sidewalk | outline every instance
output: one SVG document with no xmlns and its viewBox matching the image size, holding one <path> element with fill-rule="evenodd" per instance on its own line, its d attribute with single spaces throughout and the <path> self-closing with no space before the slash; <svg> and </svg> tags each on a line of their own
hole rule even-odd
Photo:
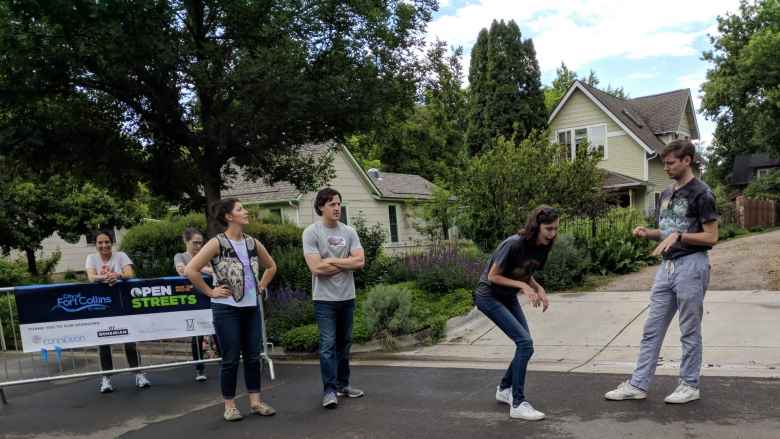
<svg viewBox="0 0 780 439">
<path fill-rule="evenodd" d="M 527 305 L 523 306 L 534 340 L 535 353 L 529 366 L 530 370 L 601 373 L 631 373 L 637 355 L 649 301 L 649 291 L 629 292 L 565 293 L 552 295 L 550 309 L 544 313 Z M 705 299 L 703 371 L 704 376 L 780 377 L 780 328 L 777 323 L 780 306 L 780 291 L 708 291 Z M 468 316 L 450 321 L 447 340 L 439 344 L 398 353 L 374 355 L 366 364 L 390 364 L 402 366 L 425 360 L 430 366 L 504 368 L 514 355 L 514 345 L 507 337 L 477 310 L 473 310 Z M 676 317 L 668 331 L 659 361 L 658 374 L 677 375 L 681 354 L 678 325 Z"/>
</svg>

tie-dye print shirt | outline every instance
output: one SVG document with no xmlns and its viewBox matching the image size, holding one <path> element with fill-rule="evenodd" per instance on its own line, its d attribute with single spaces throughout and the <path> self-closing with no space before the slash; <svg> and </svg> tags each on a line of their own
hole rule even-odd
<svg viewBox="0 0 780 439">
<path fill-rule="evenodd" d="M 675 191 L 672 185 L 661 194 L 657 218 L 662 240 L 674 232 L 683 233 L 698 233 L 703 231 L 703 224 L 720 219 L 716 207 L 714 195 L 707 184 L 695 178 Z M 707 251 L 712 247 L 695 245 L 677 242 L 663 255 L 663 259 L 674 259 L 697 252 Z"/>
</svg>

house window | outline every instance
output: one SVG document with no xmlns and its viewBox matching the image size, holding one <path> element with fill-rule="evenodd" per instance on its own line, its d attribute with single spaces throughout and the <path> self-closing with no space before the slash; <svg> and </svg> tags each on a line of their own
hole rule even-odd
<svg viewBox="0 0 780 439">
<path fill-rule="evenodd" d="M 660 207 L 661 197 L 662 193 L 660 192 L 655 192 L 654 195 L 654 208 L 657 212 Z"/>
<path fill-rule="evenodd" d="M 390 238 L 390 242 L 395 243 L 399 242 L 398 225 L 397 210 L 395 205 L 388 206 L 389 222 Z"/>
<path fill-rule="evenodd" d="M 578 147 L 586 140 L 590 146 L 590 151 L 599 151 L 603 159 L 607 159 L 607 128 L 605 124 L 577 128 L 560 130 L 558 132 L 558 143 L 569 147 L 567 153 L 568 158 L 574 157 Z"/>
<path fill-rule="evenodd" d="M 348 213 L 347 206 L 343 205 L 341 207 L 340 223 L 341 221 L 343 224 L 348 225 Z"/>
<path fill-rule="evenodd" d="M 769 175 L 774 171 L 778 170 L 779 168 L 773 168 L 769 167 L 767 168 L 760 168 L 755 170 L 755 173 L 756 179 L 764 177 Z"/>
<path fill-rule="evenodd" d="M 269 209 L 269 216 L 273 218 L 278 219 L 281 223 L 282 221 L 282 212 L 281 208 L 277 208 L 273 209 Z"/>
<path fill-rule="evenodd" d="M 564 146 L 563 151 L 564 154 L 567 159 L 571 159 L 571 137 L 572 133 L 570 130 L 558 131 L 558 145 Z"/>
<path fill-rule="evenodd" d="M 600 126 L 588 127 L 588 141 L 590 145 L 591 151 L 596 151 L 600 153 L 603 158 L 606 158 L 606 153 L 605 149 L 606 141 L 606 126 L 602 125 Z"/>
</svg>

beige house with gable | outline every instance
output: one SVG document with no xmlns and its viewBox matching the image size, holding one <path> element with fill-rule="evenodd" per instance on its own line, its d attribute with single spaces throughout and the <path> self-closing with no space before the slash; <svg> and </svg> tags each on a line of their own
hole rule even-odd
<svg viewBox="0 0 780 439">
<path fill-rule="evenodd" d="M 699 131 L 690 90 L 685 89 L 625 100 L 613 96 L 576 80 L 549 117 L 549 126 L 558 143 L 568 148 L 570 157 L 574 156 L 575 147 L 583 140 L 603 152 L 603 160 L 598 165 L 608 172 L 603 189 L 616 193 L 622 207 L 631 207 L 647 211 L 654 210 L 661 192 L 672 182 L 664 172 L 660 155 L 665 145 L 676 139 L 699 139 Z"/>
<path fill-rule="evenodd" d="M 367 225 L 382 224 L 386 235 L 386 248 L 397 249 L 418 245 L 427 241 L 426 237 L 414 228 L 415 218 L 414 205 L 432 199 L 434 184 L 419 175 L 382 172 L 375 170 L 364 171 L 346 147 L 339 144 L 323 144 L 307 148 L 315 154 L 329 153 L 333 155 L 334 179 L 327 184 L 342 193 L 342 221 L 350 226 L 359 215 L 365 218 Z M 255 206 L 268 214 L 278 216 L 285 222 L 293 223 L 303 228 L 319 220 L 314 210 L 315 192 L 302 193 L 289 183 L 281 181 L 270 186 L 261 181 L 253 182 L 238 179 L 230 184 L 231 188 L 222 192 L 223 197 L 237 197 L 245 206 Z"/>
</svg>

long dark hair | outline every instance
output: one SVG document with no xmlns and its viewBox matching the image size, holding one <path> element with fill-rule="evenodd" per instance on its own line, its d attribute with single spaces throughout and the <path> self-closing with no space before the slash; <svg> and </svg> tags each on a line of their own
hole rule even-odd
<svg viewBox="0 0 780 439">
<path fill-rule="evenodd" d="M 223 227 L 227 227 L 228 225 L 227 221 L 225 216 L 232 211 L 236 203 L 241 202 L 236 198 L 226 198 L 218 201 L 212 204 L 210 209 L 212 214 Z"/>
<path fill-rule="evenodd" d="M 541 224 L 551 224 L 560 218 L 560 214 L 558 210 L 548 205 L 540 205 L 529 214 L 527 220 L 525 227 L 518 232 L 522 236 L 533 245 L 536 245 L 537 240 L 539 233 Z"/>
</svg>

